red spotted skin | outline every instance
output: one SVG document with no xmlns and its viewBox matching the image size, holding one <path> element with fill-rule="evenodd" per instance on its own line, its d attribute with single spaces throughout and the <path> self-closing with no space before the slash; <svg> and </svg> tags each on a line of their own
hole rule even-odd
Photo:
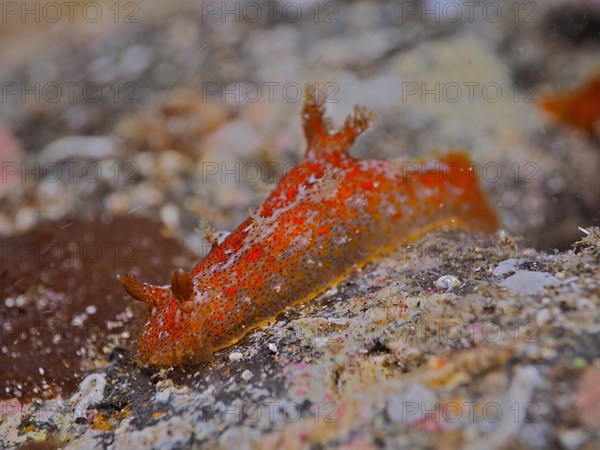
<svg viewBox="0 0 600 450">
<path fill-rule="evenodd" d="M 253 329 L 274 318 L 288 306 L 310 300 L 383 251 L 391 250 L 437 227 L 444 226 L 490 232 L 498 227 L 496 216 L 479 187 L 477 178 L 467 157 L 459 153 L 451 153 L 436 161 L 421 165 L 420 171 L 408 170 L 416 167 L 394 160 L 357 160 L 349 155 L 348 150 L 357 136 L 368 127 L 371 117 L 366 110 L 357 107 L 341 131 L 332 134 L 323 116 L 323 103 L 309 96 L 304 111 L 304 125 L 308 146 L 305 160 L 284 176 L 264 204 L 192 269 L 193 295 L 187 301 L 176 300 L 169 287 L 143 286 L 145 300 L 152 306 L 152 312 L 138 343 L 140 362 L 163 367 L 197 362 L 209 359 L 214 351 L 233 344 Z"/>
</svg>

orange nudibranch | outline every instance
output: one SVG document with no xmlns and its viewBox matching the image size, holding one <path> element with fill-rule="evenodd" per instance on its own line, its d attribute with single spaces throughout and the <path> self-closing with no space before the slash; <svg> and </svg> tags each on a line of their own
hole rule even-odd
<svg viewBox="0 0 600 450">
<path fill-rule="evenodd" d="M 282 178 L 265 202 L 189 272 L 178 270 L 173 274 L 170 286 L 153 286 L 141 283 L 134 275 L 122 275 L 120 279 L 125 289 L 133 298 L 147 303 L 152 313 L 137 342 L 140 363 L 163 367 L 190 364 L 210 359 L 215 351 L 234 344 L 253 329 L 273 319 L 288 306 L 310 300 L 380 253 L 393 250 L 435 228 L 444 226 L 491 233 L 499 227 L 497 217 L 481 190 L 473 166 L 466 155 L 455 151 L 429 163 L 407 165 L 400 160 L 359 160 L 350 156 L 349 150 L 355 140 L 372 122 L 372 114 L 358 105 L 339 131 L 333 132 L 324 113 L 324 97 L 309 91 L 302 115 L 307 147 L 304 159 Z"/>
<path fill-rule="evenodd" d="M 550 115 L 563 124 L 580 129 L 590 134 L 594 134 L 600 125 L 600 73 L 590 78 L 575 90 L 544 97 L 541 102 L 542 108 Z"/>
</svg>

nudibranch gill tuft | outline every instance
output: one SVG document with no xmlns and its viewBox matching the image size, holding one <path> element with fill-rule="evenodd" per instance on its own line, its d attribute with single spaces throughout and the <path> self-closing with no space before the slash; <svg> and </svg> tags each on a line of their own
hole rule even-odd
<svg viewBox="0 0 600 450">
<path fill-rule="evenodd" d="M 140 282 L 133 274 L 118 277 L 126 291 L 135 299 L 146 303 L 152 313 L 138 340 L 139 363 L 162 367 L 191 364 L 210 359 L 215 351 L 234 344 L 250 331 L 273 319 L 288 306 L 311 300 L 380 253 L 393 250 L 435 228 L 444 226 L 492 233 L 498 226 L 497 217 L 480 188 L 473 165 L 464 153 L 453 152 L 428 163 L 406 165 L 401 160 L 359 160 L 350 156 L 349 150 L 356 138 L 368 128 L 374 116 L 366 109 L 357 106 L 339 131 L 332 131 L 329 119 L 324 116 L 325 99 L 322 94 L 309 91 L 302 115 L 307 147 L 304 159 L 282 178 L 267 200 L 189 272 L 178 270 L 172 275 L 171 286 L 153 286 Z"/>
</svg>

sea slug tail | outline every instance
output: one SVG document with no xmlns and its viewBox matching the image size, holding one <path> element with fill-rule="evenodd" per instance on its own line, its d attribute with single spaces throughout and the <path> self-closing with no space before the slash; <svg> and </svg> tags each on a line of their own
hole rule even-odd
<svg viewBox="0 0 600 450">
<path fill-rule="evenodd" d="M 489 233 L 495 232 L 500 225 L 497 215 L 481 187 L 479 178 L 475 170 L 476 166 L 464 152 L 452 151 L 438 160 L 447 167 L 446 181 L 452 185 L 452 192 L 456 192 L 447 206 L 455 214 L 461 228 Z"/>
</svg>

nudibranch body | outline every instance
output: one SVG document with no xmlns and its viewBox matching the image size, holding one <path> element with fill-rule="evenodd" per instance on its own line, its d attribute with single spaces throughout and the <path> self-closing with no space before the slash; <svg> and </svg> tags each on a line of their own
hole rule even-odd
<svg viewBox="0 0 600 450">
<path fill-rule="evenodd" d="M 143 284 L 132 274 L 119 277 L 128 294 L 150 306 L 151 315 L 142 332 L 138 344 L 140 363 L 162 367 L 188 364 L 210 359 L 214 351 L 232 345 L 253 329 L 274 318 L 288 306 L 310 300 L 345 277 L 352 270 L 365 264 L 378 254 L 395 248 L 441 226 L 490 232 L 497 228 L 497 219 L 480 188 L 473 166 L 465 155 L 454 152 L 414 170 L 415 166 L 392 160 L 359 160 L 349 156 L 349 149 L 355 140 L 370 124 L 372 116 L 365 108 L 356 107 L 340 131 L 333 133 L 324 114 L 324 98 L 316 99 L 316 93 L 309 93 L 303 112 L 303 122 L 307 143 L 307 150 L 303 161 L 283 177 L 263 205 L 218 245 L 188 273 L 178 269 L 173 275 L 170 286 L 160 287 Z"/>
</svg>

